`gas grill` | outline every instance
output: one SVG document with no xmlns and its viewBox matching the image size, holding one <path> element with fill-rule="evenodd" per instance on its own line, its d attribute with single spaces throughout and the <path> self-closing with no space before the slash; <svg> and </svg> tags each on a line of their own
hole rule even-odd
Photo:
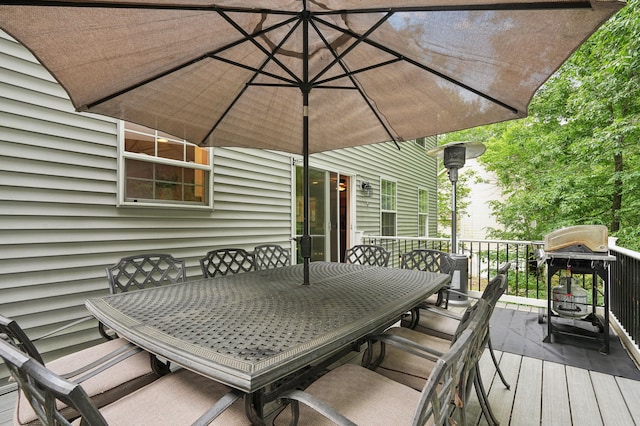
<svg viewBox="0 0 640 426">
<path fill-rule="evenodd" d="M 609 353 L 609 311 L 608 300 L 609 278 L 609 264 L 617 259 L 609 254 L 607 227 L 600 225 L 578 225 L 557 230 L 547 235 L 544 240 L 544 249 L 538 251 L 538 260 L 547 265 L 547 309 L 540 308 L 538 320 L 542 324 L 547 317 L 547 335 L 543 341 L 553 343 L 556 335 L 564 334 L 602 341 L 601 353 Z M 577 275 L 592 275 L 591 303 L 588 302 L 588 293 L 573 276 Z M 582 327 L 567 325 L 565 320 L 562 324 L 553 318 L 561 318 L 589 322 L 594 328 L 593 332 Z M 603 299 L 603 315 L 597 314 L 598 300 L 598 278 L 602 279 Z M 552 286 L 552 277 L 557 274 L 561 274 L 558 285 Z"/>
</svg>

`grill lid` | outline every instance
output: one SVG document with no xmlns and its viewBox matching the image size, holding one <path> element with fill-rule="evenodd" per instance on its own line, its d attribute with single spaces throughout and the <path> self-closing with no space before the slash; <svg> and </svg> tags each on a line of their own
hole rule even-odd
<svg viewBox="0 0 640 426">
<path fill-rule="evenodd" d="M 549 252 L 558 251 L 582 252 L 586 253 L 595 252 L 608 252 L 608 231 L 605 225 L 577 225 L 556 230 L 546 235 L 544 241 L 544 250 Z"/>
</svg>

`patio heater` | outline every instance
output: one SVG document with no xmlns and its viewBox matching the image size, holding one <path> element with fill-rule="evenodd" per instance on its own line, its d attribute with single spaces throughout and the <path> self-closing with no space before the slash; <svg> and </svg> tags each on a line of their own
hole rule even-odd
<svg viewBox="0 0 640 426">
<path fill-rule="evenodd" d="M 451 256 L 454 262 L 454 273 L 452 277 L 451 288 L 466 295 L 468 287 L 468 256 L 458 253 L 457 222 L 456 194 L 458 177 L 458 170 L 464 166 L 466 160 L 479 157 L 486 151 L 485 145 L 479 142 L 453 142 L 443 145 L 437 147 L 428 151 L 427 155 L 441 159 L 448 170 L 449 175 L 449 179 L 452 185 L 452 192 L 451 209 L 452 213 L 451 224 Z M 452 294 L 449 299 L 449 303 L 456 305 L 468 305 L 468 298 L 461 294 Z"/>
</svg>

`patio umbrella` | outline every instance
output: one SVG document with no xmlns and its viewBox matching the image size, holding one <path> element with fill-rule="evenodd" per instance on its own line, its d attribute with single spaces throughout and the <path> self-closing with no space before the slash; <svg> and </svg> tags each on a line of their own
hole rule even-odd
<svg viewBox="0 0 640 426">
<path fill-rule="evenodd" d="M 304 155 L 304 231 L 300 246 L 305 262 L 305 283 L 309 283 L 308 268 L 311 252 L 309 231 L 308 158 L 310 153 L 386 141 L 402 141 L 526 116 L 528 104 L 536 90 L 588 36 L 625 3 L 619 1 L 550 0 L 546 1 L 434 0 L 206 0 L 28 1 L 0 1 L 0 27 L 26 46 L 64 87 L 77 110 L 107 115 L 155 128 L 204 146 L 228 146 L 273 149 Z"/>
</svg>

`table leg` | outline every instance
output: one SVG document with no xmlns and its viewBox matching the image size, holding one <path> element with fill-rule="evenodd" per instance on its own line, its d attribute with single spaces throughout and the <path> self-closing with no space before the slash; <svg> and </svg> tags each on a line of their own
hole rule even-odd
<svg viewBox="0 0 640 426">
<path fill-rule="evenodd" d="M 253 425 L 260 426 L 264 426 L 265 424 L 263 417 L 263 400 L 261 392 L 255 392 L 250 394 L 245 394 L 244 398 L 245 406 L 245 412 L 247 417 Z"/>
</svg>

